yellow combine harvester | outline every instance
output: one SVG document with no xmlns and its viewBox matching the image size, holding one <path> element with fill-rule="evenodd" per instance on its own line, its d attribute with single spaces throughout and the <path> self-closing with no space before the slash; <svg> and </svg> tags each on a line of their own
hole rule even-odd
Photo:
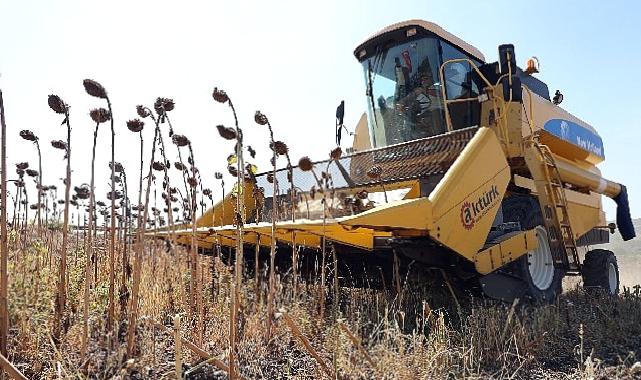
<svg viewBox="0 0 641 380">
<path fill-rule="evenodd" d="M 589 247 L 607 242 L 616 225 L 607 225 L 600 195 L 606 195 L 617 203 L 617 225 L 625 241 L 634 237 L 625 186 L 603 178 L 596 165 L 604 160 L 604 144 L 594 128 L 559 107 L 562 95 L 558 94 L 551 101 L 547 85 L 534 77 L 537 63 L 531 60 L 525 71 L 517 67 L 513 45 L 499 45 L 499 62 L 487 63 L 480 51 L 432 23 L 414 20 L 392 25 L 371 36 L 355 49 L 355 56 L 364 67 L 368 112 L 356 128 L 353 150 L 348 156 L 314 163 L 312 168 L 280 169 L 276 175 L 277 189 L 274 197 L 272 177 L 265 173 L 246 183 L 244 241 L 249 252 L 257 244 L 268 248 L 271 244 L 272 207 L 278 207 L 275 234 L 279 248 L 277 256 L 290 257 L 292 245 L 318 251 L 324 240 L 337 255 L 340 267 L 349 268 L 352 279 L 368 273 L 380 278 L 380 273 L 398 273 L 398 263 L 416 262 L 425 267 L 442 269 L 464 284 L 476 283 L 491 297 L 507 300 L 523 296 L 539 301 L 552 300 L 561 290 L 562 276 L 582 274 L 585 286 L 602 288 L 614 295 L 619 287 L 617 262 L 612 252 Z M 198 245 L 204 248 L 235 247 L 234 200 L 229 196 L 197 220 Z M 191 228 L 172 233 L 180 243 L 189 244 Z"/>
</svg>

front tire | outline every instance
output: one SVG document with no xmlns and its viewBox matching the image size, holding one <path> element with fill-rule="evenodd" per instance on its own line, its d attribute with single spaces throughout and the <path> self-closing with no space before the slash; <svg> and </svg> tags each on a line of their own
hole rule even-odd
<svg viewBox="0 0 641 380">
<path fill-rule="evenodd" d="M 516 260 L 513 264 L 514 273 L 526 283 L 527 287 L 526 296 L 536 303 L 552 303 L 562 292 L 562 280 L 565 274 L 563 269 L 555 267 L 547 232 L 544 226 L 539 204 L 535 197 L 515 196 L 506 200 L 503 206 L 504 220 L 510 222 L 519 222 L 523 230 L 536 229 L 539 247 Z"/>
<path fill-rule="evenodd" d="M 520 259 L 516 261 L 516 267 L 520 278 L 526 282 L 528 290 L 527 294 L 532 301 L 539 303 L 552 303 L 562 291 L 562 285 L 563 271 L 555 266 L 546 230 L 544 226 L 537 226 L 536 230 L 538 243 L 538 247 L 524 255 Z"/>
<path fill-rule="evenodd" d="M 620 284 L 618 264 L 614 253 L 608 250 L 600 249 L 595 249 L 587 252 L 583 263 L 582 272 L 584 287 L 587 291 L 600 291 L 605 292 L 609 295 L 614 296 L 618 294 Z"/>
</svg>

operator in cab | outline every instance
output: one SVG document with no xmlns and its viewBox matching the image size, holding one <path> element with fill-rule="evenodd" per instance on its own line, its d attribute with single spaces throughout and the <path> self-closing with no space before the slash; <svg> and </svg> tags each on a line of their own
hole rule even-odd
<svg viewBox="0 0 641 380">
<path fill-rule="evenodd" d="M 419 78 L 418 85 L 406 96 L 397 102 L 397 111 L 405 113 L 407 119 L 410 123 L 411 139 L 427 137 L 443 133 L 445 129 L 441 118 L 442 108 L 438 86 L 429 70 L 425 70 L 419 74 Z"/>
</svg>

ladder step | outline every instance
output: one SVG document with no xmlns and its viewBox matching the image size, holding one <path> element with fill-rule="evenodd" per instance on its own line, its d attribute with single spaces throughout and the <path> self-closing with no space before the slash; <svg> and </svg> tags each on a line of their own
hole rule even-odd
<svg viewBox="0 0 641 380">
<path fill-rule="evenodd" d="M 546 210 L 545 221 L 546 226 L 558 230 L 549 236 L 550 244 L 553 248 L 553 256 L 555 262 L 574 269 L 579 268 L 578 259 L 578 252 L 568 213 L 568 208 L 565 191 L 565 185 L 560 177 L 555 157 L 547 146 L 539 143 L 537 145 L 540 155 L 540 170 L 537 175 L 542 178 L 533 178 L 538 181 L 541 181 L 545 188 L 541 187 L 540 199 Z"/>
</svg>

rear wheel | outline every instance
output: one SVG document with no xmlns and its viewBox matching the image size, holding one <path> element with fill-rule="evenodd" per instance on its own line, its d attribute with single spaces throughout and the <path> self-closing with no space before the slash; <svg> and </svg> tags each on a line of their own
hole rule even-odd
<svg viewBox="0 0 641 380">
<path fill-rule="evenodd" d="M 604 291 L 610 295 L 614 295 L 618 294 L 620 285 L 618 264 L 614 253 L 608 250 L 600 249 L 595 249 L 588 252 L 583 263 L 582 272 L 583 281 L 585 289 L 591 291 Z"/>
</svg>

